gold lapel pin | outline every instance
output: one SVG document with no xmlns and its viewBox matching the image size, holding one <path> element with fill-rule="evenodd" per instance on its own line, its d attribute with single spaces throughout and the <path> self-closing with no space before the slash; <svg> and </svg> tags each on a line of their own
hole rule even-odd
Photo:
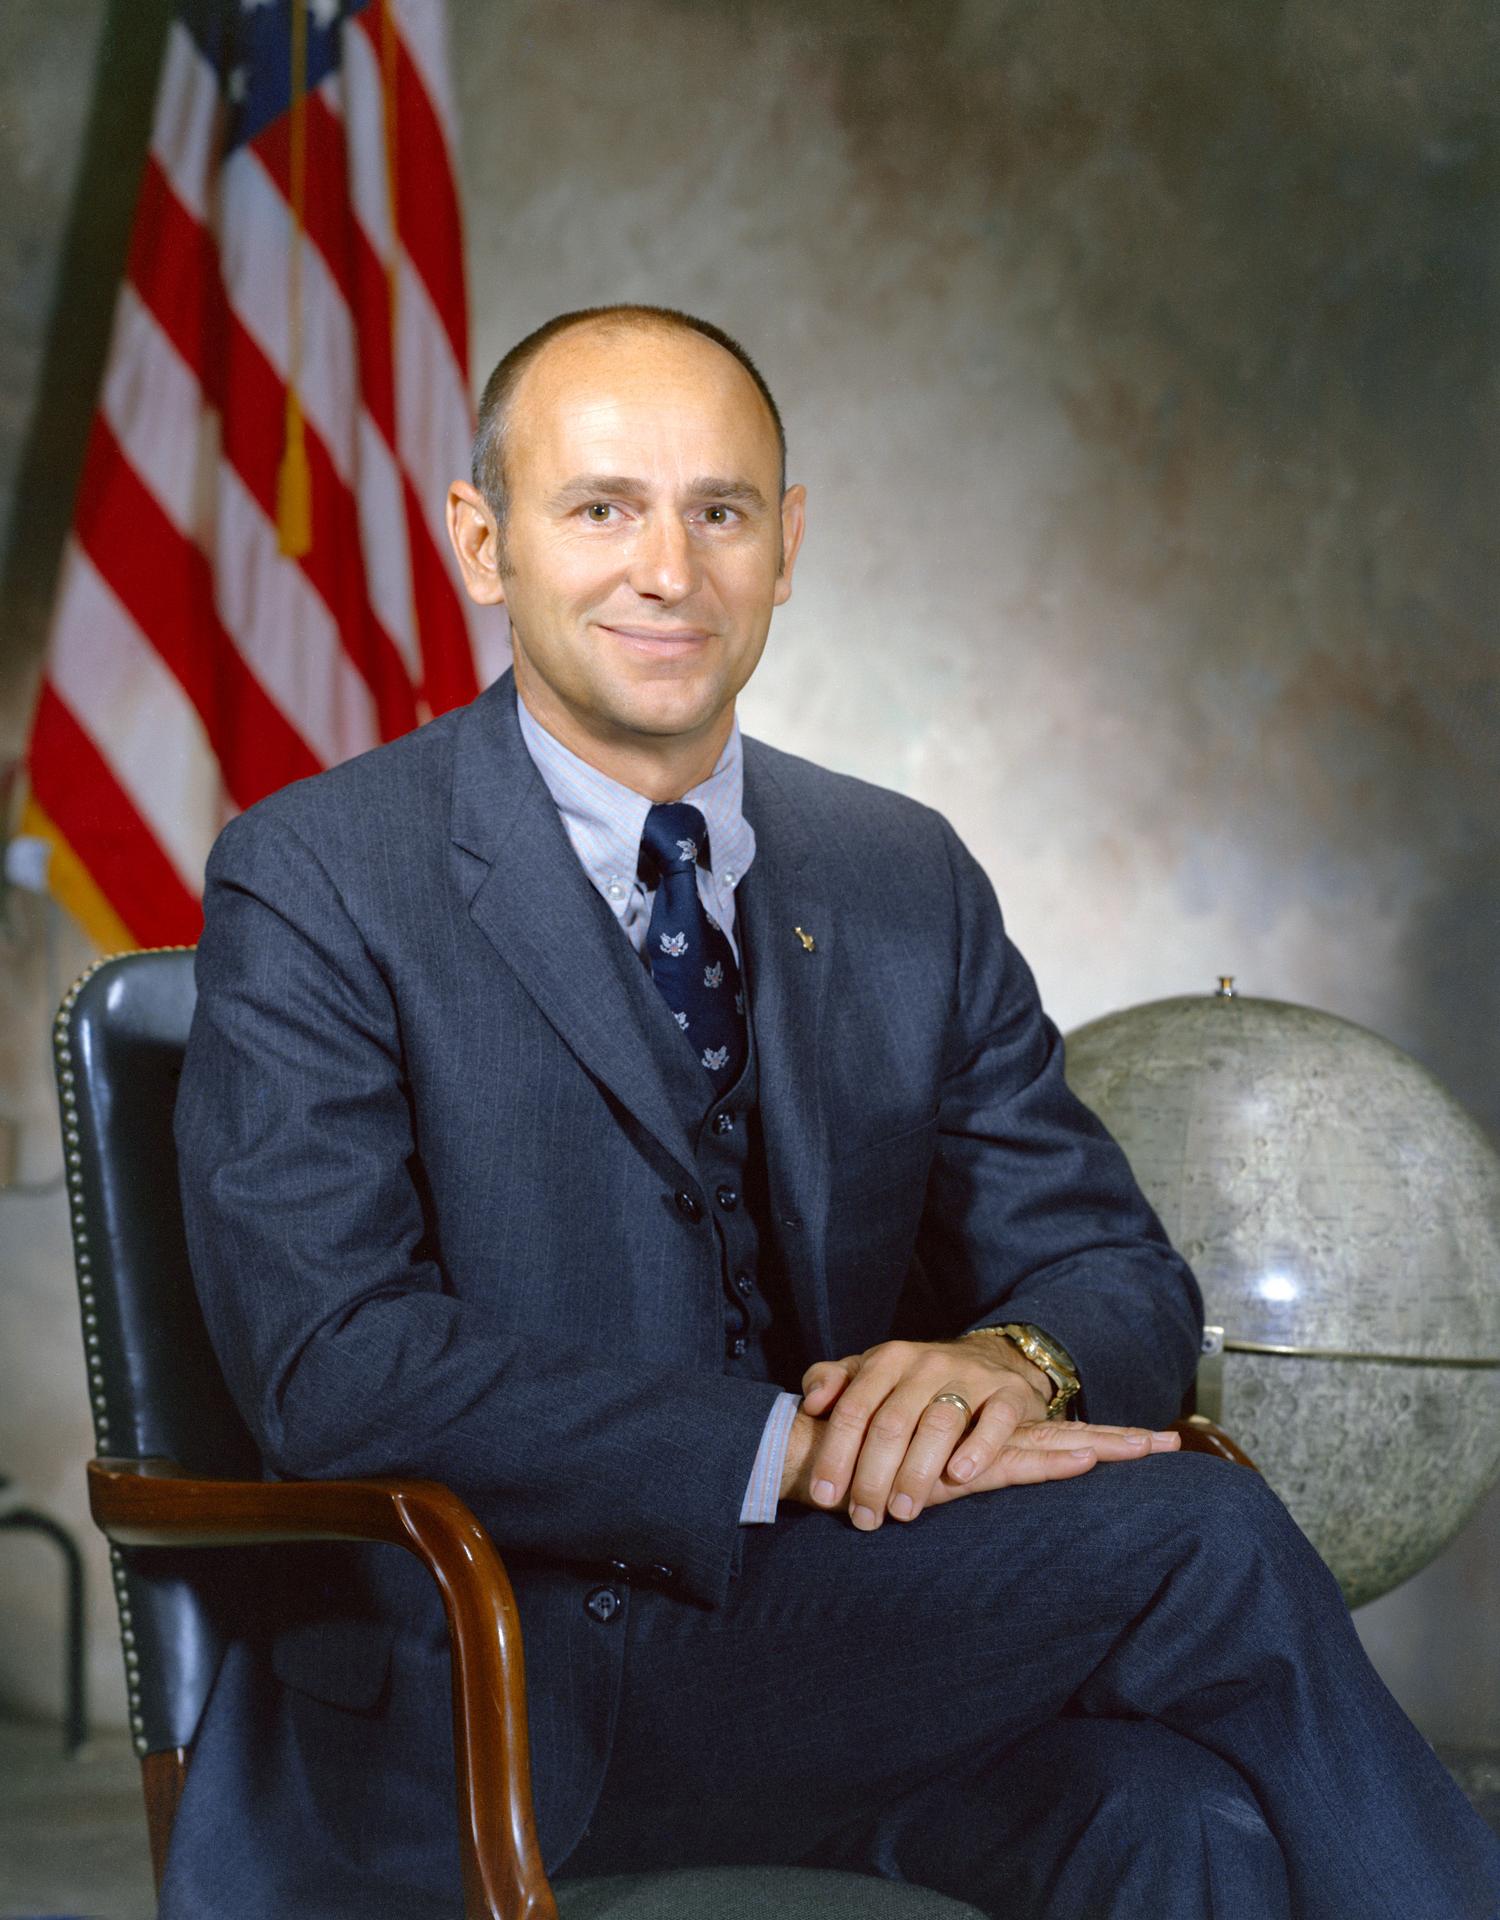
<svg viewBox="0 0 1500 1920">
<path fill-rule="evenodd" d="M 799 925 L 794 930 L 806 951 L 812 953 L 815 949 L 815 938 Z"/>
</svg>

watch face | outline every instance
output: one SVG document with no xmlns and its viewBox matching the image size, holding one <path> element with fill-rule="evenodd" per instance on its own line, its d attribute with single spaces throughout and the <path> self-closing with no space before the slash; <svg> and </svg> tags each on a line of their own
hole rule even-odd
<svg viewBox="0 0 1500 1920">
<path fill-rule="evenodd" d="M 1039 1346 L 1059 1369 L 1077 1380 L 1077 1367 L 1071 1356 L 1059 1341 L 1031 1323 L 1021 1323 L 1025 1331 Z"/>
</svg>

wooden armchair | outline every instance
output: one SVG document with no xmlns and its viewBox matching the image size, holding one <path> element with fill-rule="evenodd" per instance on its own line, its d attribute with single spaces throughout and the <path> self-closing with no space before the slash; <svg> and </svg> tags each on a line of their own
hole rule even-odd
<svg viewBox="0 0 1500 1920">
<path fill-rule="evenodd" d="M 585 1920 L 712 1913 L 719 1920 L 776 1912 L 784 1919 L 978 1920 L 971 1908 L 933 1893 L 837 1873 L 742 1869 L 565 1883 L 554 1896 L 543 1868 L 533 1821 L 521 1637 L 511 1585 L 494 1545 L 464 1503 L 446 1487 L 427 1481 L 269 1482 L 228 1394 L 207 1337 L 188 1270 L 171 1117 L 195 998 L 191 949 L 129 954 L 98 963 L 68 993 L 55 1024 L 55 1057 L 65 1142 L 76 1268 L 98 1455 L 88 1466 L 91 1513 L 110 1540 L 134 1742 L 141 1763 L 152 1859 L 159 1884 L 203 1706 L 233 1624 L 225 1550 L 311 1540 L 383 1542 L 421 1559 L 442 1593 L 450 1637 L 457 1808 L 466 1920 Z M 1250 1464 L 1219 1429 L 1195 1415 L 1178 1424 L 1186 1446 Z"/>
</svg>

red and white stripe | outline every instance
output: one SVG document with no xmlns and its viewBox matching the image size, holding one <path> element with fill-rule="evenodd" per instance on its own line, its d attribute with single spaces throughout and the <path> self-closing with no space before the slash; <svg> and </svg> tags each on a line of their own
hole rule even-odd
<svg viewBox="0 0 1500 1920">
<path fill-rule="evenodd" d="M 298 378 L 312 479 L 312 545 L 300 559 L 280 551 L 276 512 L 291 334 L 290 130 L 285 114 L 220 163 L 221 94 L 216 74 L 182 25 L 171 28 L 129 260 L 63 574 L 30 755 L 32 795 L 40 817 L 132 941 L 148 945 L 196 939 L 204 857 L 224 820 L 287 781 L 315 772 L 469 698 L 506 663 L 504 620 L 471 607 L 462 593 L 443 527 L 448 482 L 465 469 L 471 428 L 463 260 L 443 14 L 431 0 L 379 0 L 344 24 L 341 64 L 307 99 Z M 394 113 L 382 89 L 394 66 Z M 394 121 L 397 165 L 386 152 Z"/>
</svg>

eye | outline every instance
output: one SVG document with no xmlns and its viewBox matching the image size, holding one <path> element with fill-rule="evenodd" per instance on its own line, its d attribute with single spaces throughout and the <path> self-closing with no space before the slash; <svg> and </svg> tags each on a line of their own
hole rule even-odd
<svg viewBox="0 0 1500 1920">
<path fill-rule="evenodd" d="M 592 502 L 585 509 L 586 517 L 595 524 L 607 524 L 611 515 L 615 510 L 610 503 L 602 502 Z"/>
<path fill-rule="evenodd" d="M 733 510 L 721 504 L 708 505 L 704 510 L 704 518 L 711 526 L 728 526 L 735 516 Z"/>
</svg>

